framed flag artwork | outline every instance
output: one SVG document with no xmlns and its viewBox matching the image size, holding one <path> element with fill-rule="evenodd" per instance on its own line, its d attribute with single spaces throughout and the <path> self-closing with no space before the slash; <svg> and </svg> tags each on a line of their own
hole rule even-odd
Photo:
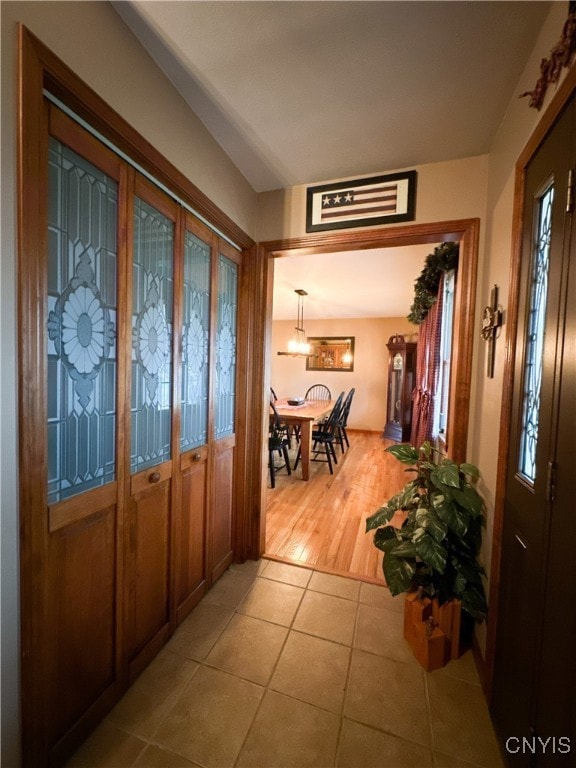
<svg viewBox="0 0 576 768">
<path fill-rule="evenodd" d="M 405 172 L 341 182 L 330 183 L 307 188 L 306 232 L 312 232 L 411 221 L 415 219 L 416 170 Z"/>
</svg>

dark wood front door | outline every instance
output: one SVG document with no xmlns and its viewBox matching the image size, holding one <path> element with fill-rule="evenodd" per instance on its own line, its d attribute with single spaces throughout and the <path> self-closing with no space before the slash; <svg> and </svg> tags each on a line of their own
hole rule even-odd
<svg viewBox="0 0 576 768">
<path fill-rule="evenodd" d="M 573 499 L 576 493 L 576 462 L 573 444 L 576 427 L 575 341 L 576 333 L 575 238 L 572 231 L 571 180 L 576 161 L 576 105 L 572 99 L 527 168 L 519 310 L 503 532 L 498 623 L 491 708 L 508 763 L 521 766 L 574 765 L 576 750 L 575 696 L 576 664 L 572 647 L 576 629 L 576 573 L 573 568 L 573 544 L 576 539 L 576 518 Z"/>
</svg>

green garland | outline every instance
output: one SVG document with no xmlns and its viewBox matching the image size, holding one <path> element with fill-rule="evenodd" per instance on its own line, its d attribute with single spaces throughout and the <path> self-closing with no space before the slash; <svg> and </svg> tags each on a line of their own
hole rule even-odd
<svg viewBox="0 0 576 768">
<path fill-rule="evenodd" d="M 435 248 L 433 252 L 427 256 L 424 268 L 415 282 L 414 300 L 407 319 L 414 324 L 421 324 L 437 299 L 440 281 L 443 273 L 456 268 L 458 264 L 459 248 L 458 242 L 444 242 Z"/>
</svg>

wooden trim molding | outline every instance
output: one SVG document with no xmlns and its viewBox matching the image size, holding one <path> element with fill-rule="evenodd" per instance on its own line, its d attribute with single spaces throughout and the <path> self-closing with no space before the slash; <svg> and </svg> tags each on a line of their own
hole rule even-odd
<svg viewBox="0 0 576 768">
<path fill-rule="evenodd" d="M 516 161 L 512 235 L 512 253 L 509 277 L 509 295 L 506 328 L 505 357 L 499 439 L 497 478 L 496 483 L 489 600 L 490 610 L 487 625 L 486 656 L 486 691 L 488 698 L 491 692 L 494 672 L 498 603 L 500 583 L 501 555 L 508 456 L 510 445 L 510 428 L 513 386 L 513 379 L 519 306 L 520 269 L 522 258 L 523 212 L 524 204 L 526 168 L 552 128 L 564 107 L 576 91 L 576 65 L 573 64 L 540 121 Z"/>
<path fill-rule="evenodd" d="M 469 404 L 471 382 L 478 252 L 480 223 L 478 218 L 390 227 L 351 232 L 319 233 L 291 239 L 263 242 L 258 245 L 259 258 L 252 278 L 258 285 L 259 292 L 256 317 L 265 318 L 260 338 L 263 350 L 261 360 L 254 361 L 258 368 L 256 379 L 261 383 L 253 390 L 255 423 L 261 423 L 261 445 L 264 445 L 267 426 L 266 394 L 268 390 L 271 359 L 270 344 L 272 319 L 271 302 L 274 272 L 274 258 L 293 255 L 307 255 L 374 248 L 395 247 L 452 240 L 460 243 L 460 258 L 456 292 L 454 350 L 451 378 L 451 417 L 448 434 L 449 455 L 457 462 L 464 461 L 466 457 L 470 409 Z M 254 487 L 252 498 L 253 515 L 249 550 L 260 554 L 264 552 L 265 533 L 266 491 L 265 465 L 258 450 L 254 458 L 258 463 L 259 488 Z"/>
</svg>

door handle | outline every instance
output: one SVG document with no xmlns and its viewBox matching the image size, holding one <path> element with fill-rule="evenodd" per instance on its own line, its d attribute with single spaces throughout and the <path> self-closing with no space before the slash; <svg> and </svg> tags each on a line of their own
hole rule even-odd
<svg viewBox="0 0 576 768">
<path fill-rule="evenodd" d="M 156 471 L 149 476 L 149 482 L 153 484 L 158 482 L 161 478 L 161 474 L 160 473 Z"/>
<path fill-rule="evenodd" d="M 201 457 L 202 458 L 200 453 L 196 453 L 192 456 L 192 460 L 193 462 L 197 462 L 201 461 Z"/>
<path fill-rule="evenodd" d="M 518 542 L 524 550 L 527 550 L 527 544 L 522 540 L 518 534 L 515 534 L 515 537 Z"/>
</svg>

